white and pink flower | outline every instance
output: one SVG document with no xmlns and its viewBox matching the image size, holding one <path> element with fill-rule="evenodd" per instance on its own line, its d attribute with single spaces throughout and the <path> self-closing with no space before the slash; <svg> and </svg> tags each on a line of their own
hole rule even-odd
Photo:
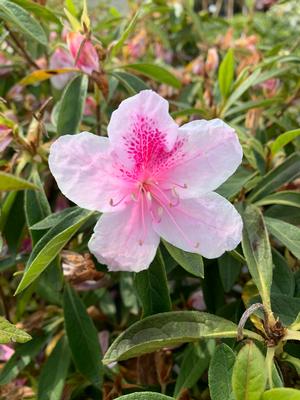
<svg viewBox="0 0 300 400">
<path fill-rule="evenodd" d="M 96 136 L 88 132 L 62 136 L 51 146 L 49 160 L 50 169 L 63 193 L 71 200 L 83 208 L 100 211 L 104 213 L 96 225 L 89 246 L 90 251 L 111 270 L 133 271 L 137 272 L 148 268 L 156 253 L 161 237 L 175 246 L 189 252 L 198 253 L 208 258 L 218 257 L 226 251 L 234 249 L 241 240 L 242 220 L 234 207 L 226 199 L 213 191 L 233 174 L 242 161 L 242 150 L 235 131 L 221 120 L 215 119 L 210 121 L 200 120 L 191 122 L 179 127 L 168 113 L 168 102 L 151 90 L 145 90 L 123 101 L 117 110 L 113 112 L 108 128 L 108 138 Z"/>
</svg>

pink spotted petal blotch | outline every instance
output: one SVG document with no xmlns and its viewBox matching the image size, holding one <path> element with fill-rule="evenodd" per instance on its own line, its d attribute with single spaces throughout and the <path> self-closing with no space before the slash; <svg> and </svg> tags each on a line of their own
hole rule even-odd
<svg viewBox="0 0 300 400">
<path fill-rule="evenodd" d="M 200 120 L 191 122 L 179 127 L 168 113 L 168 102 L 151 90 L 145 90 L 123 101 L 117 110 L 113 112 L 108 127 L 108 138 L 100 137 L 88 132 L 63 136 L 54 142 L 50 150 L 49 163 L 50 169 L 64 195 L 81 207 L 103 213 L 96 225 L 89 243 L 89 249 L 101 263 L 106 264 L 111 271 L 139 271 L 147 269 L 155 256 L 161 238 L 184 251 L 200 254 L 208 258 L 215 258 L 220 256 L 226 251 L 234 249 L 241 240 L 242 228 L 241 217 L 231 203 L 213 191 L 233 174 L 242 161 L 242 149 L 235 131 L 218 118 L 210 121 Z"/>
</svg>

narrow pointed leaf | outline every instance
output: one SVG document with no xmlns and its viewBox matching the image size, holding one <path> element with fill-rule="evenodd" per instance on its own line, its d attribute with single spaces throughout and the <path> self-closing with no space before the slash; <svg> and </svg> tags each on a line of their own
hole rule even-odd
<svg viewBox="0 0 300 400">
<path fill-rule="evenodd" d="M 37 190 L 38 188 L 36 185 L 23 179 L 7 173 L 1 172 L 0 173 L 0 191 L 15 191 L 19 190 L 32 189 Z"/>
<path fill-rule="evenodd" d="M 273 235 L 283 244 L 291 251 L 296 258 L 300 259 L 300 228 L 298 227 L 283 221 L 269 217 L 265 217 L 265 221 L 269 232 Z"/>
<path fill-rule="evenodd" d="M 90 317 L 87 312 L 84 304 L 75 291 L 70 286 L 66 286 L 64 293 L 63 309 L 64 309 L 65 326 L 73 360 L 78 370 L 89 380 L 97 386 L 101 385 L 103 377 L 103 370 L 101 360 L 101 354 L 97 331 Z"/>
<path fill-rule="evenodd" d="M 6 0 L 0 0 L 0 9 L 2 16 L 5 20 L 13 25 L 17 30 L 34 40 L 46 46 L 48 41 L 47 42 L 47 37 L 43 29 L 39 23 L 30 15 L 30 13 L 20 6 L 10 1 Z"/>
<path fill-rule="evenodd" d="M 46 268 L 83 224 L 93 213 L 89 211 L 81 209 L 77 209 L 66 218 L 51 229 L 40 239 L 34 248 L 28 260 L 23 277 L 16 291 L 16 295 L 22 291 L 32 283 Z"/>
<path fill-rule="evenodd" d="M 171 303 L 167 279 L 164 262 L 160 251 L 158 251 L 156 256 L 149 268 L 136 274 L 135 279 L 135 286 L 143 307 L 143 317 L 163 312 L 171 311 Z"/>
<path fill-rule="evenodd" d="M 199 339 L 212 338 L 220 338 L 224 337 L 235 338 L 237 334 L 237 325 L 232 322 L 217 316 L 202 312 L 190 311 L 180 311 L 176 312 L 162 313 L 148 317 L 132 325 L 115 340 L 105 355 L 103 360 L 104 364 L 108 364 L 113 361 L 124 360 L 147 353 L 155 351 L 164 347 L 169 347 L 184 343 L 198 341 Z M 245 335 L 256 339 L 261 340 L 260 336 L 253 332 L 245 330 Z"/>
<path fill-rule="evenodd" d="M 244 225 L 242 245 L 244 253 L 250 273 L 258 289 L 264 304 L 270 311 L 270 292 L 272 281 L 272 273 L 273 267 L 271 249 L 269 241 L 268 233 L 266 229 L 263 217 L 259 209 L 253 205 L 247 207 L 243 215 Z"/>
<path fill-rule="evenodd" d="M 231 382 L 232 378 L 233 367 L 236 359 L 235 354 L 230 347 L 225 344 L 220 344 L 216 349 L 211 361 L 208 374 L 208 378 L 211 400 L 229 400 L 232 395 L 232 386 Z"/>
</svg>

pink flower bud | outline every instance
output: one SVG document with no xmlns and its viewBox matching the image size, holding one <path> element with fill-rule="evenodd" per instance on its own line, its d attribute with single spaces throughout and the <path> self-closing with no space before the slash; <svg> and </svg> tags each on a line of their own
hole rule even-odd
<svg viewBox="0 0 300 400">
<path fill-rule="evenodd" d="M 83 35 L 78 32 L 69 32 L 67 35 L 67 43 L 71 54 L 75 62 L 75 66 L 82 70 L 84 72 L 91 75 L 93 71 L 99 71 L 99 60 L 97 52 L 95 48 L 89 39 L 86 39 Z"/>
<path fill-rule="evenodd" d="M 210 48 L 208 51 L 207 57 L 205 65 L 205 70 L 207 74 L 209 74 L 217 69 L 219 62 L 219 57 L 216 48 Z"/>
</svg>

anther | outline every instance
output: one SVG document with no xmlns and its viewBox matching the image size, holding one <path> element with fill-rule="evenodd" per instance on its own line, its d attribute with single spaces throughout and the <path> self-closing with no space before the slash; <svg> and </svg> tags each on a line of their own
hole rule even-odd
<svg viewBox="0 0 300 400">
<path fill-rule="evenodd" d="M 140 239 L 138 242 L 140 246 L 142 246 L 144 242 L 142 242 L 144 241 Z"/>
<path fill-rule="evenodd" d="M 196 241 L 195 248 L 199 248 L 200 244 L 201 243 L 197 242 Z"/>
</svg>

